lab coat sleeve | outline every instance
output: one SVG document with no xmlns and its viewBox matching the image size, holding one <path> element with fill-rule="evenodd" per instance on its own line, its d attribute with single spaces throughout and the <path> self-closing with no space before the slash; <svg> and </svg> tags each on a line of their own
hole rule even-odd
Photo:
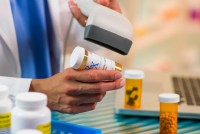
<svg viewBox="0 0 200 134">
<path fill-rule="evenodd" d="M 16 95 L 20 93 L 27 92 L 29 91 L 29 89 L 31 82 L 32 79 L 17 78 L 11 77 L 0 76 L 0 84 L 1 84 L 5 85 L 9 87 L 10 96 L 9 96 L 14 103 L 15 97 Z"/>
</svg>

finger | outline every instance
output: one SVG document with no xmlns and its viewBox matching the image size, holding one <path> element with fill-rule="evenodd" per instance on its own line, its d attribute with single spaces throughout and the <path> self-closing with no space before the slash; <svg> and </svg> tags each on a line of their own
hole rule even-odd
<svg viewBox="0 0 200 134">
<path fill-rule="evenodd" d="M 108 91 L 115 90 L 123 87 L 125 83 L 126 82 L 122 79 L 118 79 L 114 81 L 100 82 L 96 83 L 92 83 L 88 84 L 89 83 L 83 83 L 74 85 L 71 89 L 67 91 L 67 94 L 72 95 L 76 95 L 87 94 L 91 94 L 102 93 Z"/>
<path fill-rule="evenodd" d="M 95 0 L 96 2 L 104 6 L 107 6 L 108 7 L 110 3 L 110 0 Z"/>
<path fill-rule="evenodd" d="M 111 82 L 101 82 L 97 84 L 97 87 L 99 87 L 101 92 L 105 92 L 118 89 L 123 87 L 125 85 L 125 81 L 123 79 L 119 79 Z"/>
<path fill-rule="evenodd" d="M 85 70 L 86 71 L 82 71 L 75 74 L 75 80 L 83 82 L 92 82 L 107 81 L 113 81 L 117 79 L 120 79 L 122 77 L 122 73 L 118 71 L 110 70 Z"/>
<path fill-rule="evenodd" d="M 64 104 L 73 106 L 77 106 L 83 104 L 92 103 L 96 103 L 101 101 L 105 95 L 105 92 L 101 93 L 103 94 L 87 94 L 76 96 L 65 96 L 61 97 L 59 104 Z"/>
<path fill-rule="evenodd" d="M 85 26 L 86 24 L 87 17 L 83 15 L 78 7 L 73 0 L 70 0 L 68 1 L 70 9 L 73 15 L 77 20 L 80 24 L 80 25 Z"/>
<path fill-rule="evenodd" d="M 103 92 L 102 94 L 103 98 L 105 97 L 106 93 L 107 92 Z"/>
<path fill-rule="evenodd" d="M 55 105 L 52 110 L 61 112 L 62 113 L 75 114 L 89 111 L 94 110 L 96 106 L 96 103 L 92 103 L 90 104 L 86 104 L 78 106 L 73 106 L 65 105 L 59 104 L 61 105 Z"/>
<path fill-rule="evenodd" d="M 109 8 L 110 8 L 120 13 L 122 13 L 121 10 L 121 9 L 117 1 L 118 0 L 110 0 Z"/>
<path fill-rule="evenodd" d="M 117 1 L 115 0 L 95 0 L 96 2 L 102 5 L 110 8 L 120 13 L 121 13 L 121 9 Z"/>
</svg>

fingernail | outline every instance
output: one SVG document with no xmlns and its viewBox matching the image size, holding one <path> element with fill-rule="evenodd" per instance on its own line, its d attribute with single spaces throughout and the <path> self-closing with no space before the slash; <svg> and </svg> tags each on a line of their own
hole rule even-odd
<svg viewBox="0 0 200 134">
<path fill-rule="evenodd" d="M 123 87 L 125 84 L 125 80 L 123 80 L 120 82 L 120 86 Z"/>
<path fill-rule="evenodd" d="M 118 79 L 122 77 L 122 74 L 119 72 L 115 74 L 115 79 Z"/>
</svg>

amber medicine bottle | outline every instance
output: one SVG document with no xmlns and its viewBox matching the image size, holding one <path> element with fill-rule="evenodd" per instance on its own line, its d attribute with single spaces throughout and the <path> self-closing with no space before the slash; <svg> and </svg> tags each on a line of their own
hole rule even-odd
<svg viewBox="0 0 200 134">
<path fill-rule="evenodd" d="M 125 87 L 125 101 L 124 99 L 125 103 L 124 106 L 125 108 L 136 109 L 141 107 L 142 93 L 142 88 L 144 76 L 144 71 L 140 70 L 136 70 L 130 69 L 129 70 L 125 70 L 124 73 L 124 77 L 126 82 Z"/>
<path fill-rule="evenodd" d="M 178 103 L 180 100 L 180 98 L 178 94 L 168 93 L 164 93 L 159 95 L 160 107 L 160 134 L 176 134 L 177 132 L 177 127 L 178 111 Z"/>
<path fill-rule="evenodd" d="M 93 69 L 106 70 L 115 70 L 122 71 L 122 66 L 121 64 L 111 60 L 95 54 L 81 47 L 77 46 L 73 51 L 70 58 L 70 67 L 71 67 L 78 70 L 89 70 Z"/>
<path fill-rule="evenodd" d="M 10 99 L 8 98 L 9 92 L 8 87 L 4 85 L 0 85 L 0 134 L 10 134 L 11 120 L 11 113 L 12 103 Z"/>
<path fill-rule="evenodd" d="M 49 109 L 46 105 L 47 105 L 47 97 L 45 94 L 33 92 L 28 92 L 26 93 L 22 93 L 16 96 L 16 107 L 12 110 L 11 119 L 12 125 L 11 129 L 11 133 L 14 134 L 19 131 L 23 129 L 35 129 L 40 131 L 44 134 L 50 134 L 51 128 L 51 123 L 50 125 L 51 119 L 51 113 Z"/>
</svg>

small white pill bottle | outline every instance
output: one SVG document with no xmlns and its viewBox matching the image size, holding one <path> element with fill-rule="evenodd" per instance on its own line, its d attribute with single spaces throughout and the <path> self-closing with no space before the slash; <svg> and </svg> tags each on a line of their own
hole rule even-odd
<svg viewBox="0 0 200 134">
<path fill-rule="evenodd" d="M 121 72 L 122 70 L 122 66 L 121 64 L 109 59 L 103 57 L 93 53 L 81 47 L 77 46 L 73 51 L 70 57 L 70 67 L 71 67 L 78 70 L 110 70 L 117 70 Z"/>
<path fill-rule="evenodd" d="M 11 115 L 12 103 L 10 99 L 8 98 L 9 92 L 9 91 L 8 87 L 4 85 L 0 85 L 0 134 L 10 134 L 11 120 Z"/>
<path fill-rule="evenodd" d="M 40 131 L 44 134 L 50 134 L 51 130 L 51 113 L 49 109 L 48 107 L 47 109 L 47 97 L 45 94 L 33 92 L 29 92 L 25 93 L 22 93 L 16 96 L 16 107 L 12 110 L 11 123 L 12 124 L 11 131 L 12 134 L 16 134 L 19 130 L 26 129 L 35 129 Z"/>
<path fill-rule="evenodd" d="M 31 129 L 23 129 L 25 130 L 21 130 L 16 133 L 17 134 L 42 134 L 42 132 L 37 130 Z"/>
</svg>

